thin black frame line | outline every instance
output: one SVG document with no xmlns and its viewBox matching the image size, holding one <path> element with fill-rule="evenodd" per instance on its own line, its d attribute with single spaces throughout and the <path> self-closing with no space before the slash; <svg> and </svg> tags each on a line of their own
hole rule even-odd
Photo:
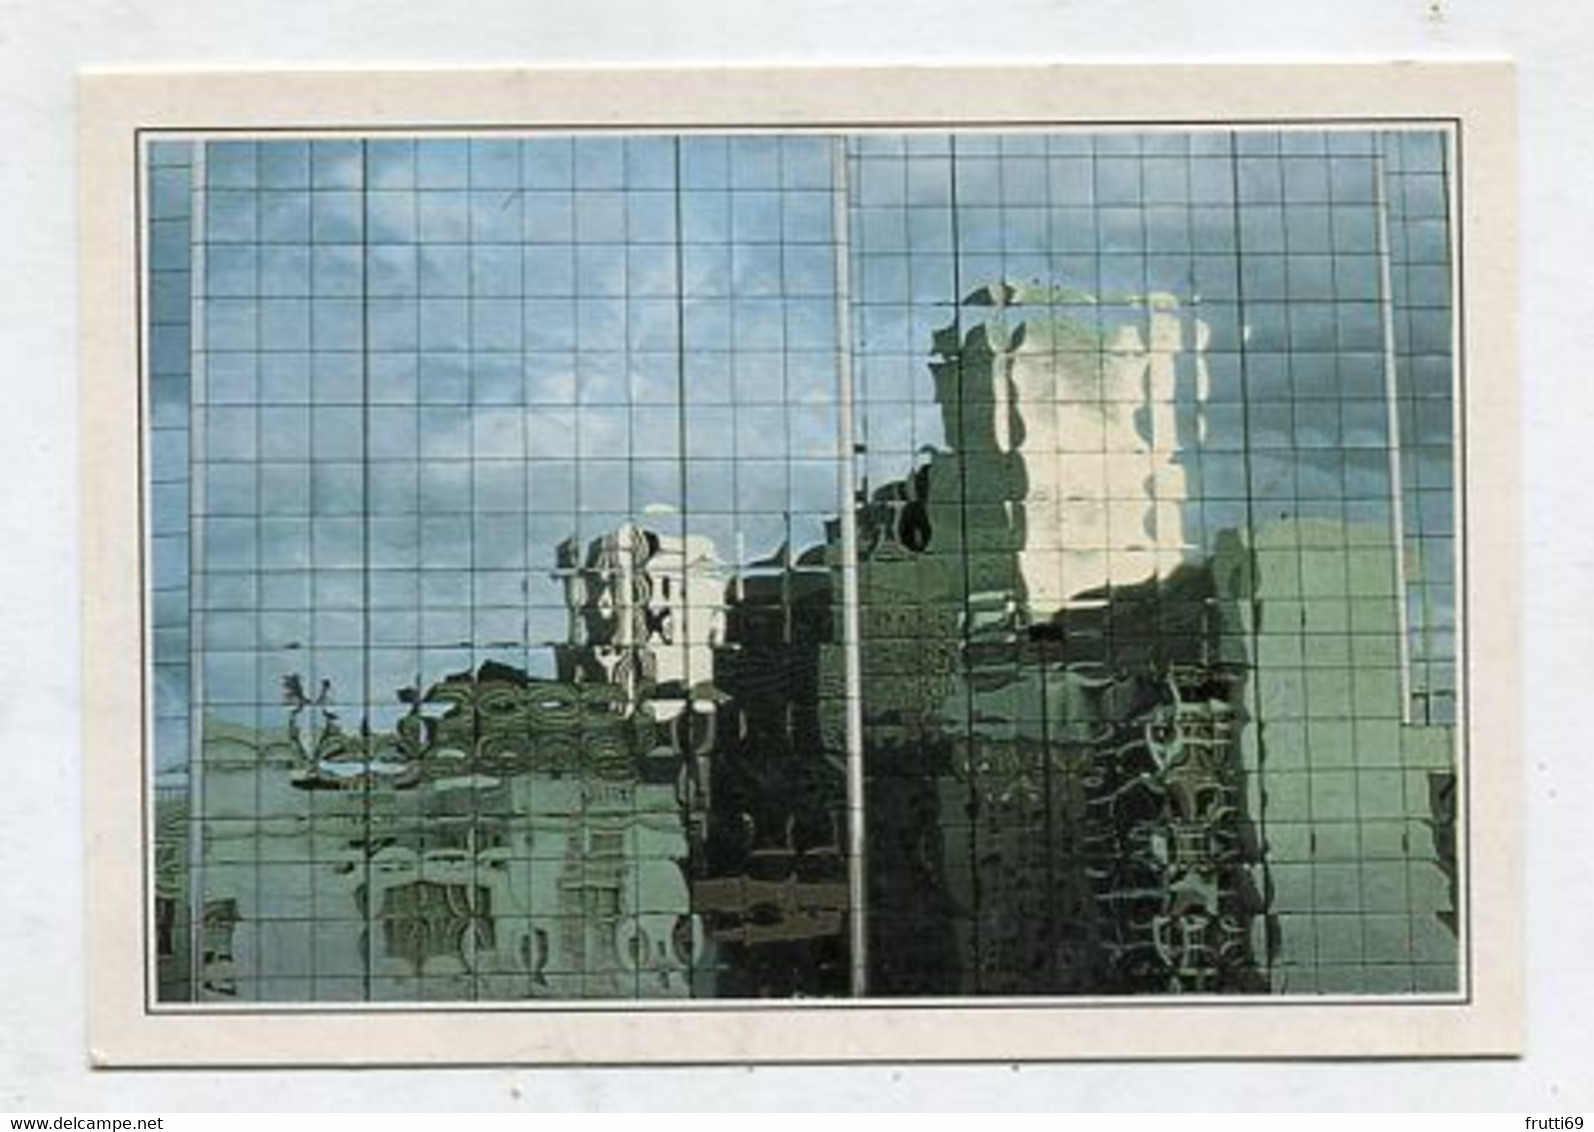
<svg viewBox="0 0 1594 1132">
<path fill-rule="evenodd" d="M 1467 516 L 1468 505 L 1469 401 L 1467 390 L 1467 303 L 1465 237 L 1464 121 L 1458 117 L 1452 120 L 1450 133 L 1454 151 L 1447 173 L 1455 203 L 1454 215 L 1450 216 L 1447 235 L 1451 251 L 1455 293 L 1451 297 L 1452 338 L 1454 372 L 1453 437 L 1458 451 L 1455 478 L 1456 509 L 1460 519 L 1456 540 L 1461 571 L 1460 610 L 1459 716 L 1456 730 L 1461 746 L 1459 754 L 1461 797 L 1466 803 L 1462 856 L 1465 886 L 1457 885 L 1465 931 L 1463 947 L 1465 1002 L 1473 1001 L 1475 945 L 1472 882 L 1473 819 L 1471 678 L 1473 655 L 1471 632 L 1471 539 Z"/>
<path fill-rule="evenodd" d="M 1469 961 L 1467 965 L 1466 977 L 1467 987 L 1467 996 L 1464 1001 L 1471 1001 L 1471 967 L 1470 963 L 1471 955 L 1471 946 L 1470 948 L 1471 938 L 1470 928 L 1471 922 L 1471 909 L 1469 900 L 1466 912 L 1467 922 L 1469 928 L 1468 937 L 1468 946 L 1466 950 L 1466 954 Z M 1464 773 L 1470 774 L 1470 746 L 1463 752 L 1467 757 L 1465 764 L 1465 769 Z M 1464 650 L 1466 648 L 1469 656 L 1471 651 L 1467 647 L 1470 643 L 1466 636 L 1465 621 L 1463 627 L 1463 638 Z M 1471 847 L 1469 838 L 1465 848 L 1467 857 L 1470 863 L 1470 851 Z M 1465 466 L 1465 452 L 1464 435 L 1463 437 L 1462 450 L 1463 470 Z M 141 670 L 141 687 L 147 679 L 147 673 Z M 148 997 L 147 990 L 148 973 L 146 964 L 145 978 L 146 984 L 146 1006 Z M 1464 365 L 1458 365 L 1458 378 L 1464 370 Z M 141 338 L 143 329 L 142 317 L 138 329 Z M 1456 165 L 1458 175 L 1460 168 L 1459 151 Z M 142 607 L 145 597 L 141 589 L 140 601 Z M 147 774 L 142 785 L 147 792 Z M 145 829 L 145 848 L 148 844 L 147 828 Z M 1465 539 L 1463 539 L 1463 559 L 1465 562 Z M 139 441 L 142 447 L 143 434 L 141 430 Z M 1459 245 L 1459 231 L 1454 238 Z M 146 869 L 146 873 L 143 879 L 147 885 L 148 878 Z M 143 562 L 141 554 L 140 568 L 142 573 Z M 1459 181 L 1457 181 L 1457 191 L 1456 189 L 1459 198 Z M 143 384 L 141 379 L 141 388 L 140 392 L 142 398 Z M 143 484 L 141 479 L 140 488 L 141 495 L 143 488 Z M 1458 363 L 1460 360 L 1460 356 L 1462 352 L 1458 350 Z M 1459 135 L 1457 139 L 1457 149 L 1459 150 Z M 144 945 L 147 953 L 147 938 Z M 147 813 L 144 818 L 147 825 Z M 145 702 L 147 706 L 147 694 L 146 694 Z M 145 131 L 136 131 L 140 134 Z M 1455 123 L 1459 126 L 1459 121 Z M 141 522 L 143 517 L 141 512 Z M 1275 1000 L 1265 1000 L 1268 1001 L 1277 1001 Z M 142 356 L 141 358 L 141 366 L 142 364 Z M 142 273 L 140 277 L 142 280 Z M 1457 133 L 1459 134 L 1459 128 Z"/>
<path fill-rule="evenodd" d="M 149 456 L 147 441 L 149 418 L 146 402 L 150 383 L 146 336 L 148 276 L 145 245 L 148 235 L 145 194 L 150 165 L 140 131 L 135 131 L 133 142 L 135 185 L 133 206 L 134 230 L 134 274 L 136 355 L 138 369 L 135 392 L 137 428 L 136 447 L 138 463 L 137 508 L 139 529 L 137 565 L 139 624 L 140 629 L 138 682 L 140 694 L 139 751 L 140 856 L 141 972 L 146 1016 L 152 999 L 150 938 L 157 925 L 153 913 L 152 840 L 150 836 L 153 745 L 149 731 L 152 724 L 150 689 L 153 637 L 149 621 L 150 591 L 148 569 L 150 526 L 147 515 L 149 474 L 146 465 Z"/>
<path fill-rule="evenodd" d="M 1421 125 L 1436 122 L 1460 122 L 1456 115 L 1410 115 L 1370 116 L 1347 113 L 1343 115 L 1174 119 L 1038 118 L 961 118 L 955 121 L 923 120 L 836 119 L 810 123 L 783 121 L 743 121 L 706 124 L 650 121 L 566 120 L 555 124 L 455 123 L 444 126 L 408 124 L 288 124 L 265 127 L 185 125 L 135 126 L 136 133 L 225 135 L 327 137 L 355 134 L 407 135 L 430 138 L 468 140 L 469 136 L 485 134 L 552 135 L 672 134 L 697 135 L 774 132 L 817 134 L 845 131 L 921 133 L 997 132 L 1009 128 L 1017 131 L 1099 129 L 1122 133 L 1137 129 L 1174 132 L 1180 130 L 1263 130 L 1272 126 L 1339 126 L 1352 133 L 1357 126 Z"/>
<path fill-rule="evenodd" d="M 1470 1000 L 1434 994 L 1394 994 L 1371 995 L 1183 996 L 1128 995 L 1113 997 L 1074 996 L 990 998 L 852 999 L 843 997 L 798 999 L 604 1000 L 601 1005 L 584 1005 L 582 1000 L 545 1000 L 549 1005 L 538 1008 L 533 1000 L 511 1000 L 439 1002 L 350 1003 L 255 1005 L 217 1003 L 212 1006 L 177 1005 L 146 1013 L 150 1017 L 203 1017 L 207 1018 L 301 1016 L 437 1017 L 446 1015 L 511 1014 L 557 1019 L 565 1015 L 612 1015 L 649 1014 L 742 1015 L 777 1014 L 790 1009 L 845 1014 L 865 1010 L 899 1010 L 906 1008 L 933 1011 L 1095 1009 L 1106 1008 L 1183 1011 L 1194 1008 L 1232 1009 L 1251 1006 L 1298 1007 L 1324 1006 L 1342 1008 L 1367 1006 L 1462 1009 L 1471 1006 Z"/>
<path fill-rule="evenodd" d="M 302 1060 L 271 1061 L 231 1059 L 194 1064 L 153 1060 L 96 1066 L 96 1072 L 212 1073 L 219 1070 L 315 1070 L 349 1072 L 403 1069 L 412 1070 L 419 1064 L 442 1071 L 513 1068 L 516 1072 L 565 1073 L 572 1070 L 749 1069 L 753 1067 L 787 1069 L 895 1064 L 913 1068 L 982 1065 L 1112 1065 L 1156 1063 L 1165 1066 L 1203 1066 L 1213 1064 L 1298 1063 L 1334 1063 L 1337 1055 L 1321 1053 L 1279 1053 L 1243 1054 L 1218 1052 L 1161 1057 L 1148 1054 L 1125 1056 L 1091 1055 L 1078 1057 L 1054 1054 L 1019 1057 L 977 1053 L 964 1057 L 913 1058 L 884 1054 L 864 1055 L 848 1060 L 826 1057 L 752 1060 L 744 1056 L 701 1060 L 626 1061 L 589 1059 L 539 1062 L 474 1059 L 446 1062 L 392 1059 L 332 1063 Z M 1447 1061 L 1512 1060 L 1517 1054 L 1442 1052 L 1423 1055 L 1423 1059 Z M 1413 1054 L 1382 1052 L 1353 1055 L 1357 1063 L 1411 1062 Z"/>
<path fill-rule="evenodd" d="M 396 1011 L 370 1010 L 370 1003 L 346 1009 L 330 1004 L 311 1008 L 257 1009 L 159 1007 L 151 1001 L 149 982 L 151 911 L 149 900 L 149 791 L 148 678 L 150 638 L 143 619 L 147 616 L 146 566 L 149 552 L 143 462 L 147 424 L 143 254 L 145 207 L 146 136 L 173 133 L 236 134 L 264 137 L 296 132 L 297 127 L 139 127 L 133 129 L 135 167 L 134 254 L 140 472 L 138 513 L 141 725 L 140 730 L 141 866 L 144 1017 L 369 1014 L 378 1017 L 411 1011 L 420 1015 L 518 1012 L 556 1017 L 560 1013 L 623 1013 L 640 1009 L 650 1013 L 738 1012 L 734 1001 L 690 1007 L 642 1002 L 605 1010 L 563 1005 L 528 1010 L 524 1003 L 479 1004 L 465 1011 L 450 1003 L 432 1011 L 407 1005 Z M 1407 124 L 1448 126 L 1456 154 L 1449 174 L 1457 206 L 1450 233 L 1458 292 L 1452 299 L 1455 368 L 1456 426 L 1453 438 L 1458 450 L 1458 498 L 1465 498 L 1469 422 L 1466 378 L 1463 117 L 1456 115 L 1380 117 L 1319 117 L 1215 120 L 961 120 L 956 123 L 901 124 L 873 123 L 873 129 L 952 133 L 1025 125 L 1069 131 L 1091 126 L 1235 129 L 1235 125 Z M 1460 950 L 1464 990 L 1460 996 L 1360 996 L 1346 1001 L 1324 996 L 1237 997 L 1217 1000 L 1137 996 L 1110 999 L 1054 997 L 1023 1004 L 998 1000 L 949 1003 L 927 1001 L 853 1000 L 825 1001 L 821 1009 L 1094 1009 L 1102 1007 L 1166 1008 L 1177 1001 L 1181 1010 L 1205 1006 L 1254 1007 L 1472 1006 L 1474 999 L 1473 959 L 1475 955 L 1471 893 L 1472 831 L 1472 792 L 1467 789 L 1466 828 L 1462 852 L 1468 888 L 1458 891 L 1464 905 L 1465 940 Z M 1471 659 L 1470 596 L 1463 587 L 1460 637 L 1465 661 L 1461 667 L 1460 764 L 1464 788 L 1471 778 Z M 785 122 L 768 126 L 729 123 L 697 128 L 647 124 L 641 130 L 682 133 L 735 133 L 739 129 L 783 129 L 793 133 L 819 133 L 848 128 L 846 123 L 828 123 L 800 130 Z M 446 133 L 568 133 L 586 128 L 603 133 L 637 132 L 636 128 L 610 122 L 595 128 L 573 123 L 568 127 L 549 128 L 496 125 L 447 127 Z M 429 132 L 425 127 L 381 125 L 302 129 L 325 137 L 353 133 L 415 134 Z M 1470 578 L 1470 540 L 1463 502 L 1459 553 L 1464 578 Z M 793 1002 L 765 1009 L 793 1009 Z"/>
</svg>

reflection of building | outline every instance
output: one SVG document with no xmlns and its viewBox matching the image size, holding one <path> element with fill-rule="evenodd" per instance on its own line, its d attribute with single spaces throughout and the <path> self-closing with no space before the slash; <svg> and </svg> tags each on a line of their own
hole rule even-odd
<svg viewBox="0 0 1594 1132">
<path fill-rule="evenodd" d="M 1133 136 L 669 139 L 291 139 L 158 142 L 149 165 L 149 379 L 153 745 L 162 793 L 157 806 L 157 934 L 174 984 L 187 952 L 240 995 L 398 995 L 385 955 L 404 956 L 410 993 L 577 995 L 650 991 L 662 930 L 647 902 L 676 916 L 694 995 L 845 993 L 847 914 L 868 918 L 872 988 L 883 994 L 1427 989 L 1454 985 L 1453 732 L 1405 726 L 1391 708 L 1403 677 L 1421 721 L 1453 719 L 1455 649 L 1447 158 L 1438 133 L 1210 131 Z M 843 884 L 849 813 L 868 812 L 867 904 Z M 850 515 L 837 499 L 843 431 L 863 440 L 864 495 Z M 281 731 L 259 718 L 275 678 L 313 672 Z M 326 681 L 354 700 L 344 731 L 326 727 Z M 367 700 L 416 673 L 407 716 Z M 861 742 L 866 796 L 849 797 L 843 768 Z M 860 562 L 851 578 L 841 530 L 856 521 Z M 1095 296 L 1030 281 L 1085 279 Z M 858 378 L 844 405 L 836 359 Z M 555 987 L 530 975 L 581 970 Z"/>
<path fill-rule="evenodd" d="M 1253 778 L 1250 805 L 1264 841 L 1272 927 L 1271 985 L 1278 992 L 1451 991 L 1456 987 L 1454 800 L 1454 728 L 1408 723 L 1402 719 L 1397 580 L 1389 527 L 1320 520 L 1290 520 L 1261 525 L 1248 542 L 1236 535 L 1222 542 L 1212 564 L 1220 593 L 1255 649 L 1247 708 L 1252 724 L 1242 733 L 1246 764 L 1265 772 Z"/>
<path fill-rule="evenodd" d="M 754 996 L 837 993 L 844 989 L 844 916 L 849 903 L 842 859 L 845 796 L 838 768 L 842 741 L 822 721 L 840 700 L 821 691 L 821 656 L 840 661 L 833 639 L 833 566 L 812 555 L 792 562 L 786 553 L 730 576 L 708 539 L 698 535 L 675 536 L 629 524 L 591 543 L 578 561 L 573 543 L 561 547 L 561 563 L 571 615 L 570 643 L 558 647 L 564 678 L 613 689 L 619 702 L 656 723 L 660 745 L 648 763 L 659 773 L 678 771 L 690 845 L 691 907 L 700 924 L 706 950 L 693 981 L 698 992 Z"/>
<path fill-rule="evenodd" d="M 850 904 L 843 855 L 846 835 L 841 665 L 835 566 L 819 547 L 792 558 L 788 554 L 746 571 L 727 592 L 726 636 L 715 660 L 718 686 L 724 697 L 717 713 L 710 806 L 701 855 L 693 880 L 693 906 L 713 947 L 719 994 L 757 997 L 842 994 L 847 990 L 846 914 Z"/>
<path fill-rule="evenodd" d="M 285 731 L 258 733 L 214 721 L 208 726 L 202 775 L 207 830 L 194 877 L 175 853 L 163 874 L 162 892 L 193 886 L 206 919 L 198 935 L 200 996 L 254 1000 L 370 998 L 385 1000 L 551 997 L 670 997 L 689 993 L 695 936 L 682 869 L 687 844 L 674 782 L 641 781 L 637 771 L 653 739 L 648 725 L 620 715 L 611 689 L 529 680 L 516 670 L 489 664 L 477 673 L 454 676 L 416 696 L 395 734 L 355 738 L 315 723 L 313 742 Z M 172 959 L 188 947 L 180 925 L 172 934 Z M 183 978 L 174 961 L 168 977 Z"/>
<path fill-rule="evenodd" d="M 1001 283 L 970 296 L 965 323 L 937 336 L 936 391 L 951 451 L 933 453 L 908 480 L 877 489 L 860 522 L 865 535 L 863 657 L 876 989 L 882 993 L 1102 993 L 1257 990 L 1259 893 L 1237 733 L 1240 667 L 1224 661 L 1225 619 L 1206 568 L 1188 562 L 1180 446 L 1200 440 L 1177 432 L 1202 397 L 1201 330 L 1164 297 L 1121 305 L 1122 326 L 1084 296 L 1031 293 Z"/>
<path fill-rule="evenodd" d="M 629 527 L 594 543 L 580 566 L 566 566 L 573 643 L 557 648 L 560 678 L 542 680 L 498 661 L 398 695 L 409 708 L 388 733 L 347 729 L 331 709 L 331 688 L 312 699 L 298 676 L 284 679 L 286 726 L 267 733 L 209 720 L 199 776 L 207 825 L 196 855 L 186 836 L 187 798 L 162 798 L 158 897 L 163 997 L 237 998 L 243 1000 L 666 997 L 688 994 L 776 995 L 837 993 L 845 988 L 844 790 L 821 716 L 835 713 L 836 688 L 822 688 L 820 653 L 833 649 L 832 566 L 810 559 L 753 570 L 728 586 L 702 540 L 686 540 L 697 559 L 687 563 L 668 537 Z M 188 906 L 203 909 L 203 924 L 189 923 Z"/>
<path fill-rule="evenodd" d="M 1166 301 L 1139 306 L 1153 349 L 1128 328 L 1095 337 L 1002 286 L 974 296 L 975 325 L 939 340 L 935 373 L 949 445 L 873 491 L 858 513 L 872 991 L 876 993 L 1077 994 L 1447 990 L 1455 984 L 1452 730 L 1402 723 L 1397 575 L 1387 526 L 1289 518 L 1223 534 L 1205 563 L 1185 545 L 1181 421 L 1200 421 L 1200 357 L 1178 357 L 1201 334 Z M 246 998 L 417 998 L 835 994 L 847 988 L 843 673 L 836 538 L 728 572 L 707 541 L 629 525 L 560 556 L 571 627 L 552 680 L 493 662 L 403 695 L 411 710 L 389 734 L 345 733 L 298 687 L 289 729 L 267 736 L 212 722 L 205 746 L 197 931 L 184 923 L 180 809 L 164 806 L 159 905 L 164 979 L 177 986 L 189 948 L 205 994 Z"/>
<path fill-rule="evenodd" d="M 1455 986 L 1452 731 L 1402 723 L 1397 577 L 1388 526 L 1283 519 L 1219 535 L 1215 557 L 1201 564 L 1184 544 L 1179 409 L 1199 405 L 1201 362 L 1193 390 L 1171 388 L 1179 321 L 1168 303 L 1152 306 L 1153 357 L 1098 344 L 1098 371 L 1083 331 L 1043 309 L 1021 319 L 1010 287 L 975 294 L 993 320 L 939 341 L 938 388 L 953 451 L 932 453 L 904 482 L 880 486 L 861 516 L 864 668 L 875 981 L 879 993 L 1058 993 L 1445 990 Z M 1090 530 L 1068 521 L 1070 502 L 1099 520 Z"/>
<path fill-rule="evenodd" d="M 1002 606 L 1018 602 L 1026 619 L 1045 620 L 1082 591 L 1146 581 L 1179 565 L 1191 552 L 1183 530 L 1188 491 L 1179 457 L 1183 447 L 1200 443 L 1195 414 L 1206 394 L 1205 326 L 1182 312 L 1173 296 L 1155 295 L 1106 305 L 1079 294 L 1002 283 L 978 289 L 964 303 L 972 323 L 960 343 L 956 325 L 937 335 L 936 393 L 959 474 L 939 476 L 930 495 L 930 525 L 942 500 L 956 512 L 944 514 L 938 541 L 948 554 L 967 548 L 975 566 L 986 564 L 978 555 L 1005 552 L 1013 556 L 1018 577 L 1005 576 L 1006 565 L 990 564 L 994 577 L 971 574 L 970 614 L 1000 616 Z M 1180 434 L 1181 407 L 1189 423 Z"/>
<path fill-rule="evenodd" d="M 560 563 L 571 619 L 569 643 L 564 649 L 565 668 L 586 678 L 602 678 L 622 690 L 629 704 L 647 703 L 652 716 L 661 722 L 679 715 L 696 687 L 711 688 L 714 678 L 714 650 L 724 636 L 726 570 L 710 540 L 698 535 L 675 536 L 627 523 L 613 533 L 592 541 L 582 556 L 573 541 L 560 547 Z"/>
</svg>

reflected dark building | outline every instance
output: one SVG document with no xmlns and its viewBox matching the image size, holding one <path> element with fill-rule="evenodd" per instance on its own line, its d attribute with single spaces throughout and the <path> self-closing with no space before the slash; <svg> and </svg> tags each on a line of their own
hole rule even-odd
<svg viewBox="0 0 1594 1132">
<path fill-rule="evenodd" d="M 793 557 L 788 549 L 734 581 L 727 595 L 726 643 L 717 658 L 725 700 L 716 721 L 722 737 L 713 749 L 712 798 L 693 899 L 721 963 L 718 993 L 749 997 L 845 994 L 849 986 L 845 920 L 850 905 L 845 866 L 846 797 L 835 569 L 821 545 Z"/>
<path fill-rule="evenodd" d="M 1176 421 L 1181 393 L 1199 410 L 1196 344 L 1203 328 L 1167 297 L 1125 301 L 1124 309 L 1146 317 L 1093 334 L 1069 308 L 1099 312 L 1087 296 L 1035 293 L 1004 283 L 978 290 L 965 305 L 969 326 L 938 333 L 934 377 L 951 449 L 931 452 L 911 478 L 878 488 L 864 519 L 865 673 L 875 991 L 888 994 L 1042 994 L 1259 991 L 1265 988 L 1254 946 L 1264 905 L 1253 871 L 1262 855 L 1250 822 L 1239 743 L 1246 654 L 1205 563 L 1181 561 L 1182 479 Z M 1063 527 L 1076 514 L 1098 528 L 1093 540 Z"/>
<path fill-rule="evenodd" d="M 631 525 L 592 543 L 579 561 L 570 543 L 560 549 L 572 614 L 571 643 L 558 649 L 565 680 L 606 683 L 624 700 L 643 705 L 665 743 L 653 748 L 649 775 L 676 784 L 691 842 L 680 863 L 690 879 L 691 906 L 704 947 L 694 977 L 701 992 L 742 997 L 841 994 L 848 988 L 844 926 L 849 903 L 843 856 L 846 800 L 841 764 L 839 684 L 821 687 L 822 651 L 836 652 L 835 564 L 818 545 L 795 558 L 786 544 L 774 555 L 732 574 L 702 536 L 678 537 Z"/>
</svg>

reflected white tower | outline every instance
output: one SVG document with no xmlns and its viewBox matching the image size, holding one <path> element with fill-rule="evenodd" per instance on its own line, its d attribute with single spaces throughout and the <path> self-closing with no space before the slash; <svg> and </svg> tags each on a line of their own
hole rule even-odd
<svg viewBox="0 0 1594 1132">
<path fill-rule="evenodd" d="M 589 544 L 583 566 L 563 572 L 573 645 L 585 646 L 610 682 L 622 688 L 633 711 L 646 701 L 656 722 L 671 720 L 683 710 L 693 687 L 714 681 L 714 650 L 723 642 L 725 627 L 724 599 L 727 571 L 711 540 L 701 535 L 670 535 L 629 522 Z M 684 697 L 659 696 L 650 689 L 669 684 L 683 689 Z"/>
<path fill-rule="evenodd" d="M 1021 531 L 1014 546 L 1032 620 L 1048 619 L 1078 595 L 1106 587 L 1139 584 L 1170 572 L 1194 551 L 1185 533 L 1186 471 L 1179 459 L 1183 447 L 1200 441 L 1201 413 L 1210 385 L 1204 355 L 1209 329 L 1166 293 L 1101 302 L 1077 293 L 999 285 L 978 291 L 973 301 L 995 307 L 963 347 L 962 436 L 951 440 L 966 453 L 973 513 L 984 511 L 978 497 L 1002 496 L 1008 530 Z M 1021 492 L 1010 481 L 995 492 L 977 482 L 987 470 L 1008 480 L 1022 477 Z M 1180 435 L 1180 407 L 1196 422 L 1194 435 Z M 972 419 L 980 411 L 989 380 L 989 426 Z M 989 377 L 973 361 L 988 350 Z"/>
</svg>

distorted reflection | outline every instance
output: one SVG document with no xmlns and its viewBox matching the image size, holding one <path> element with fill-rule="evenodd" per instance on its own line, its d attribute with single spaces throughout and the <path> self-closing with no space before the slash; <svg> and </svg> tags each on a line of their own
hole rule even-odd
<svg viewBox="0 0 1594 1132">
<path fill-rule="evenodd" d="M 1457 985 L 1455 501 L 1446 136 L 1422 131 L 1156 133 L 170 141 L 150 150 L 150 468 L 155 829 L 152 937 L 164 1001 L 396 1001 L 807 996 L 1413 993 Z"/>
</svg>

